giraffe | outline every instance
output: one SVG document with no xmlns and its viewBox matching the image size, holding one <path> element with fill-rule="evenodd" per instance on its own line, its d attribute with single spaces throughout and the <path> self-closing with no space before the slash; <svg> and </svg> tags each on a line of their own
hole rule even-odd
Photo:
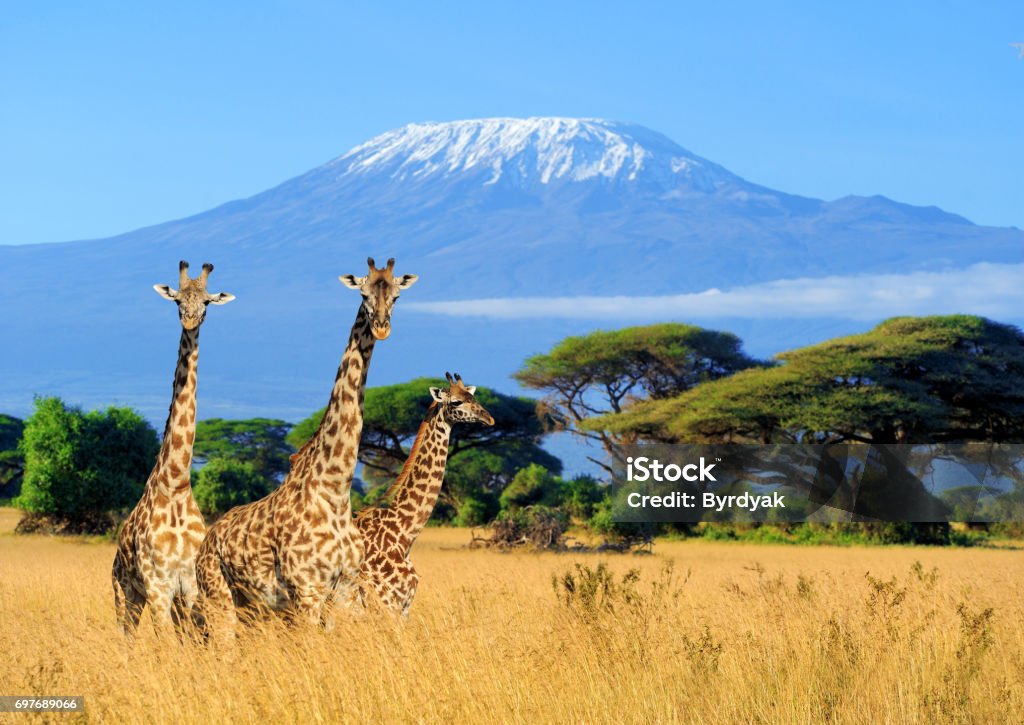
<svg viewBox="0 0 1024 725">
<path fill-rule="evenodd" d="M 144 608 L 148 604 L 158 628 L 164 628 L 171 620 L 180 625 L 183 615 L 191 614 L 197 592 L 194 568 L 195 555 L 203 536 L 205 524 L 192 495 L 190 476 L 196 417 L 196 392 L 199 330 L 209 304 L 223 305 L 236 298 L 227 293 L 208 294 L 206 284 L 214 266 L 206 262 L 199 277 L 190 280 L 186 260 L 179 263 L 179 290 L 163 285 L 153 285 L 159 295 L 176 303 L 182 328 L 170 407 L 158 456 L 140 500 L 121 528 L 112 569 L 112 581 L 117 615 L 122 631 L 130 640 L 133 636 Z"/>
<path fill-rule="evenodd" d="M 369 258 L 367 277 L 339 276 L 345 286 L 360 291 L 363 296 L 321 424 L 311 439 L 292 458 L 290 470 L 281 486 L 262 499 L 233 509 L 211 527 L 199 550 L 196 567 L 201 599 L 201 610 L 209 635 L 231 639 L 240 609 L 250 614 L 253 609 L 283 610 L 290 618 L 326 625 L 327 603 L 335 587 L 347 599 L 357 576 L 363 555 L 362 539 L 351 518 L 350 493 L 363 421 L 362 410 L 367 372 L 375 341 L 389 337 L 391 315 L 396 299 L 419 278 L 415 275 L 394 276 L 394 258 L 382 270 Z"/>
<path fill-rule="evenodd" d="M 427 522 L 436 504 L 445 472 L 450 434 L 454 423 L 476 422 L 491 426 L 495 420 L 474 398 L 476 386 L 465 386 L 459 376 L 445 373 L 450 386 L 447 390 L 431 387 L 430 392 L 433 400 L 421 425 L 402 470 L 385 495 L 391 501 L 387 507 L 371 507 L 360 511 L 356 518 L 356 524 L 363 536 L 365 555 L 360 572 L 360 590 L 357 598 L 365 603 L 368 588 L 373 590 L 383 605 L 402 616 L 407 616 L 420 579 L 408 557 L 413 544 Z"/>
</svg>

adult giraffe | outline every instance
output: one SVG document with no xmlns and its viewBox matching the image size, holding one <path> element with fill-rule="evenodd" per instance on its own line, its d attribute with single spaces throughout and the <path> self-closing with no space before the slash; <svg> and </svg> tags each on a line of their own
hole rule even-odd
<svg viewBox="0 0 1024 725">
<path fill-rule="evenodd" d="M 350 492 L 363 422 L 362 407 L 368 368 L 375 342 L 389 337 L 391 312 L 398 296 L 418 279 L 416 275 L 394 276 L 394 258 L 381 270 L 370 257 L 367 277 L 343 276 L 339 278 L 347 287 L 360 291 L 363 296 L 321 424 L 311 439 L 292 458 L 290 471 L 281 486 L 263 499 L 233 509 L 211 527 L 199 550 L 196 565 L 202 612 L 213 636 L 231 635 L 238 619 L 236 608 L 281 610 L 312 623 L 323 623 L 327 600 L 336 588 L 346 602 L 364 557 L 362 539 L 352 520 Z"/>
<path fill-rule="evenodd" d="M 190 615 L 196 599 L 195 557 L 206 527 L 192 494 L 190 476 L 196 417 L 196 395 L 199 327 L 203 324 L 208 304 L 223 305 L 236 298 L 228 293 L 208 294 L 207 281 L 214 265 L 204 263 L 200 277 L 193 279 L 188 278 L 188 263 L 182 260 L 179 264 L 179 290 L 163 285 L 154 285 L 154 289 L 163 297 L 176 303 L 182 328 L 170 408 L 158 457 L 139 502 L 126 520 L 118 536 L 118 544 L 112 569 L 112 580 L 118 620 L 125 635 L 131 638 L 147 603 L 159 628 Z"/>
</svg>

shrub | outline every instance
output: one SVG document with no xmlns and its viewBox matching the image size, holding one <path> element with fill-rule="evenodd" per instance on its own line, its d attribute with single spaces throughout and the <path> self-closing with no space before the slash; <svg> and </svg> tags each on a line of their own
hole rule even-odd
<svg viewBox="0 0 1024 725">
<path fill-rule="evenodd" d="M 591 518 L 594 514 L 596 505 L 601 502 L 605 495 L 605 491 L 599 481 L 592 476 L 580 475 L 562 482 L 560 493 L 560 505 L 570 517 L 585 521 Z"/>
<path fill-rule="evenodd" d="M 531 464 L 518 472 L 508 486 L 502 491 L 499 500 L 502 511 L 539 504 L 546 506 L 553 506 L 558 504 L 563 482 L 560 478 L 551 474 L 547 468 L 538 464 Z"/>
<path fill-rule="evenodd" d="M 134 505 L 139 498 L 159 448 L 156 432 L 140 415 L 131 409 L 111 407 L 104 411 L 82 412 L 78 407 L 68 407 L 58 397 L 36 398 L 34 413 L 25 423 L 21 449 L 25 458 L 24 478 L 21 495 L 15 500 L 15 505 L 31 513 L 52 518 L 59 522 L 90 522 L 107 521 L 105 514 Z"/>
<path fill-rule="evenodd" d="M 562 539 L 568 524 L 566 517 L 560 510 L 539 505 L 524 507 L 502 512 L 492 524 L 493 534 L 489 543 L 501 547 L 512 547 L 527 546 L 540 549 L 558 549 L 564 546 Z"/>
<path fill-rule="evenodd" d="M 474 526 L 480 526 L 486 524 L 489 519 L 489 508 L 486 502 L 473 498 L 468 498 L 461 502 L 458 508 L 458 512 L 454 521 L 456 525 L 469 527 Z"/>
<path fill-rule="evenodd" d="M 274 490 L 253 463 L 226 458 L 212 458 L 197 474 L 193 490 L 196 501 L 200 509 L 205 515 L 212 516 L 220 515 L 232 508 L 261 498 Z"/>
</svg>

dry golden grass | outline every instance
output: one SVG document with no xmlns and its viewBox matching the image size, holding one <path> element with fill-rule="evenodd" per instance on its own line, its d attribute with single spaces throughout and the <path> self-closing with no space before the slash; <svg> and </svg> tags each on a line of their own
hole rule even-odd
<svg viewBox="0 0 1024 725">
<path fill-rule="evenodd" d="M 469 538 L 466 531 L 427 530 L 413 553 L 423 581 L 409 620 L 403 626 L 382 615 L 346 619 L 331 633 L 269 625 L 245 635 L 233 655 L 156 637 L 146 625 L 133 651 L 126 649 L 115 627 L 109 580 L 112 545 L 0 534 L 0 687 L 4 694 L 85 695 L 88 721 L 107 722 L 535 722 L 878 722 L 1024 722 L 1024 554 L 1015 551 L 890 548 L 806 548 L 694 542 L 659 543 L 648 557 L 500 553 L 459 549 Z M 606 599 L 578 595 L 567 604 L 552 587 L 552 577 L 573 570 L 577 561 L 593 573 L 603 561 L 616 578 Z M 622 576 L 635 567 L 640 581 L 622 588 Z M 675 562 L 674 581 L 666 580 L 665 563 Z"/>
</svg>

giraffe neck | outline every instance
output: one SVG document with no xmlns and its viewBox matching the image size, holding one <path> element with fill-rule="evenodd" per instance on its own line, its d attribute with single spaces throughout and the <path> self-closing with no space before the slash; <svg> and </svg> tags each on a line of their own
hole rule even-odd
<svg viewBox="0 0 1024 725">
<path fill-rule="evenodd" d="M 399 513 L 400 529 L 397 533 L 399 545 L 407 552 L 426 524 L 436 504 L 442 485 L 448 455 L 451 426 L 445 421 L 440 409 L 436 404 L 431 407 L 418 432 L 409 455 L 400 474 L 388 492 L 391 497 L 390 508 Z"/>
<path fill-rule="evenodd" d="M 154 485 L 170 497 L 189 491 L 196 416 L 196 396 L 199 328 L 190 330 L 182 330 L 174 379 L 172 399 L 162 441 L 155 468 L 150 477 L 150 485 Z"/>
<path fill-rule="evenodd" d="M 300 453 L 305 463 L 306 480 L 334 489 L 339 493 L 348 496 L 357 462 L 357 454 L 363 423 L 363 404 L 368 368 L 376 340 L 371 333 L 370 320 L 361 305 L 339 366 L 329 402 L 318 430 Z"/>
</svg>

